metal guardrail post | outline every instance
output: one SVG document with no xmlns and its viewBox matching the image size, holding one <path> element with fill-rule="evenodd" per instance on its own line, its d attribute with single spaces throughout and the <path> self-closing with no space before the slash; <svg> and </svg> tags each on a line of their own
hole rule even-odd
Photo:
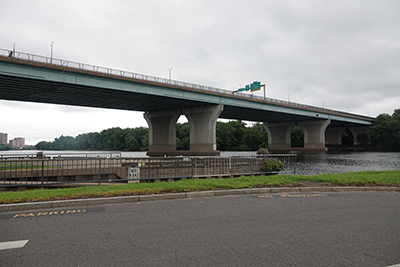
<svg viewBox="0 0 400 267">
<path fill-rule="evenodd" d="M 99 185 L 101 185 L 101 159 L 99 159 Z"/>
<path fill-rule="evenodd" d="M 150 161 L 151 163 L 150 158 L 149 156 L 148 163 L 148 183 L 150 183 L 150 176 L 151 172 L 150 167 Z"/>
<path fill-rule="evenodd" d="M 195 178 L 194 177 L 194 159 L 193 158 L 189 158 L 191 159 L 191 179 Z"/>
<path fill-rule="evenodd" d="M 43 189 L 44 177 L 44 160 L 42 160 L 42 164 L 41 177 L 41 189 Z"/>
<path fill-rule="evenodd" d="M 266 158 L 265 160 L 266 155 L 264 153 L 263 155 L 262 163 L 262 167 L 263 175 L 267 174 L 266 173 L 265 168 L 265 162 Z"/>
</svg>

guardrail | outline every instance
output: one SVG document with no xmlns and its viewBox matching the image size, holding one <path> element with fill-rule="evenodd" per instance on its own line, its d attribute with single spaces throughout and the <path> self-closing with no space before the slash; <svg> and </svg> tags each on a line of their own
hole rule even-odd
<svg viewBox="0 0 400 267">
<path fill-rule="evenodd" d="M 0 157 L 0 187 L 52 187 L 64 184 L 80 184 L 125 183 L 152 182 L 162 180 L 196 179 L 218 177 L 218 178 L 257 175 L 266 175 L 287 173 L 296 174 L 296 154 L 268 154 L 263 156 L 235 157 L 192 157 L 134 158 L 88 157 L 83 155 L 79 157 L 42 157 L 28 158 Z"/>
<path fill-rule="evenodd" d="M 298 108 L 309 109 L 322 112 L 334 113 L 347 116 L 352 115 L 368 119 L 372 119 L 371 117 L 334 110 L 286 101 L 262 97 L 250 94 L 241 93 L 223 89 L 174 80 L 148 75 L 104 67 L 71 61 L 50 57 L 37 55 L 13 50 L 9 50 L 0 48 L 0 56 L 11 57 L 19 59 L 55 65 L 56 66 L 66 67 L 106 74 L 137 79 L 145 81 L 155 82 L 170 85 L 200 90 L 210 92 L 214 92 L 228 96 L 233 96 L 231 95 L 239 96 L 246 99 L 256 100 L 270 103 L 290 106 Z"/>
</svg>

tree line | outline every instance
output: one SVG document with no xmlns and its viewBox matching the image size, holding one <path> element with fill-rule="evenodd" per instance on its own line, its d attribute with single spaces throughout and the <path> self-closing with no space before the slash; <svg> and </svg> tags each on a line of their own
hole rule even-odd
<svg viewBox="0 0 400 267">
<path fill-rule="evenodd" d="M 62 135 L 51 142 L 46 141 L 42 141 L 35 145 L 36 150 L 102 150 L 125 151 L 144 151 L 148 150 L 149 142 L 148 128 L 144 127 L 122 129 L 117 127 L 96 132 L 81 134 L 75 137 Z M 251 126 L 247 126 L 243 121 L 236 121 L 222 122 L 218 121 L 216 127 L 216 133 L 217 149 L 222 150 L 256 150 L 262 147 L 267 147 L 268 136 L 265 130 L 259 122 Z M 190 137 L 189 124 L 187 123 L 177 123 L 176 128 L 176 144 L 177 150 L 188 150 L 190 147 Z"/>
</svg>

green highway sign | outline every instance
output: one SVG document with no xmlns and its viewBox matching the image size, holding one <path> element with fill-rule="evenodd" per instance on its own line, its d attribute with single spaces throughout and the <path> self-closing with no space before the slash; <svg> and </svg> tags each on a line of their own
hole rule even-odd
<svg viewBox="0 0 400 267">
<path fill-rule="evenodd" d="M 261 82 L 255 81 L 253 83 L 245 86 L 246 87 L 240 88 L 237 90 L 238 92 L 247 91 L 251 91 L 251 92 L 260 90 L 261 88 Z"/>
</svg>

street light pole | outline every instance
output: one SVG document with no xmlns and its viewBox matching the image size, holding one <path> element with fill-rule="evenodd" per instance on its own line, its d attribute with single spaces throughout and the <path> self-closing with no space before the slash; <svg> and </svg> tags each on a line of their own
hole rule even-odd
<svg viewBox="0 0 400 267">
<path fill-rule="evenodd" d="M 170 71 L 169 72 L 169 81 L 171 81 L 171 73 L 172 67 L 166 70 Z"/>
<path fill-rule="evenodd" d="M 53 50 L 53 42 L 50 44 L 51 48 L 51 53 L 50 64 L 52 64 Z"/>
<path fill-rule="evenodd" d="M 287 94 L 288 98 L 288 102 L 290 103 L 290 95 L 292 94 Z"/>
</svg>

